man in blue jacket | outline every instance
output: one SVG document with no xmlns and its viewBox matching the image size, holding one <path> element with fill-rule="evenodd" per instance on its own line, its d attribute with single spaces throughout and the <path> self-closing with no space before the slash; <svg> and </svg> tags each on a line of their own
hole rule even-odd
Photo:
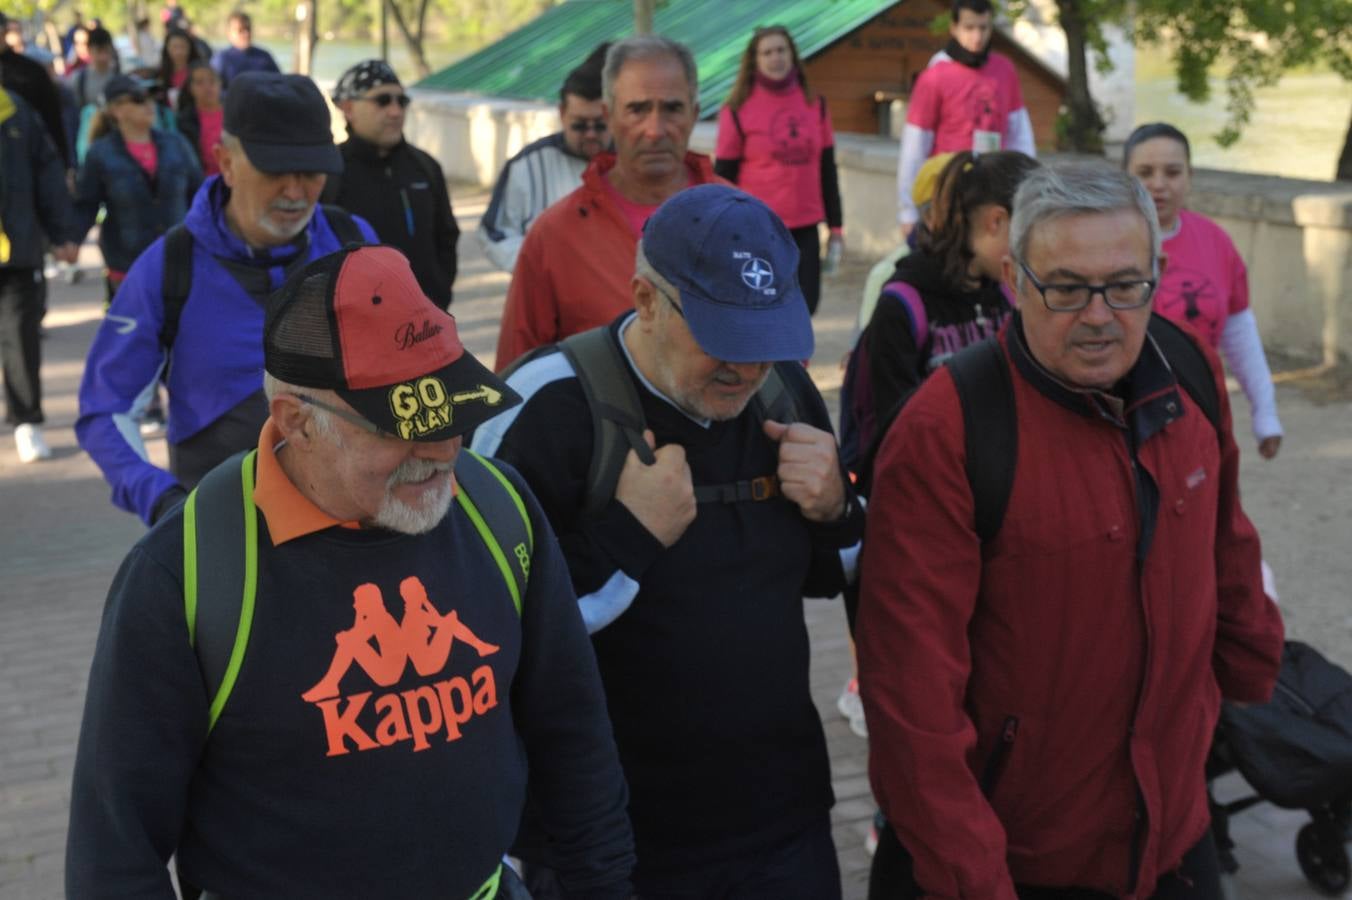
<svg viewBox="0 0 1352 900">
<path fill-rule="evenodd" d="M 261 335 L 264 299 L 292 272 L 356 239 L 377 241 L 368 223 L 317 205 L 328 174 L 341 172 L 341 158 L 333 144 L 328 109 L 316 85 L 303 76 L 248 72 L 236 79 L 226 100 L 220 152 L 221 174 L 208 179 L 196 194 L 184 224 L 189 240 L 174 232 L 152 244 L 132 265 L 91 347 L 81 387 L 77 437 L 111 483 L 113 503 L 151 523 L 183 497 L 210 468 L 237 451 L 254 445 L 267 412 L 262 389 Z M 170 394 L 167 433 L 170 466 L 167 472 L 149 463 L 136 424 L 162 379 Z M 185 281 L 191 285 L 177 301 Z"/>
</svg>

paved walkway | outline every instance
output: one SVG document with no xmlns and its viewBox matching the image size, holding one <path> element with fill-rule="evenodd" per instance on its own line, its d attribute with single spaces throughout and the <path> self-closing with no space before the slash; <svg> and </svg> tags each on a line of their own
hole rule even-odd
<svg viewBox="0 0 1352 900">
<path fill-rule="evenodd" d="M 76 446 L 72 429 L 83 356 L 101 316 L 102 289 L 96 276 L 97 251 L 87 245 L 84 259 L 90 279 L 77 285 L 53 284 L 43 370 L 49 438 L 57 456 L 46 464 L 18 466 L 7 429 L 0 433 L 0 654 L 0 899 L 60 898 L 70 776 L 89 663 L 106 589 L 125 551 L 143 532 L 138 520 L 113 508 L 98 471 Z M 1268 540 L 1267 556 L 1280 576 L 1291 633 L 1313 640 L 1346 665 L 1352 665 L 1352 617 L 1347 600 L 1352 571 L 1347 534 L 1352 533 L 1352 405 L 1290 386 L 1278 392 L 1289 439 L 1277 463 L 1258 464 L 1244 439 L 1246 503 Z M 807 618 L 813 638 L 813 691 L 827 728 L 838 800 L 834 814 L 847 900 L 864 898 L 868 863 L 862 847 L 872 810 L 866 775 L 866 747 L 835 712 L 834 701 L 851 667 L 842 611 L 836 603 L 811 601 Z M 1236 819 L 1237 854 L 1243 867 L 1232 893 L 1243 900 L 1289 900 L 1315 896 L 1298 872 L 1292 848 L 1303 815 L 1261 808 Z M 464 231 L 455 307 L 462 336 L 472 350 L 486 358 L 492 353 L 507 278 L 488 267 L 469 232 L 486 199 L 482 192 L 463 192 L 455 199 Z M 819 347 L 813 372 L 834 403 L 835 364 L 850 337 L 863 268 L 849 265 L 828 285 L 817 321 Z M 1222 785 L 1228 796 L 1243 790 L 1234 779 Z M 1247 430 L 1247 413 L 1237 409 L 1237 430 Z M 163 460 L 163 441 L 153 441 L 150 452 Z"/>
</svg>

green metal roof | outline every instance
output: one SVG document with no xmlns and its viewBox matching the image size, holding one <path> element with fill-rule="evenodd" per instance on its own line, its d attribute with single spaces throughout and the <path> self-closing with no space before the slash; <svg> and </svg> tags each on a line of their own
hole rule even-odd
<svg viewBox="0 0 1352 900">
<path fill-rule="evenodd" d="M 893 5 L 899 0 L 668 0 L 656 9 L 654 31 L 690 46 L 696 58 L 699 73 L 701 114 L 705 118 L 716 115 L 736 76 L 741 55 L 755 26 L 782 24 L 792 33 L 802 58 L 810 58 Z M 600 42 L 624 38 L 633 34 L 633 0 L 567 0 L 509 35 L 419 82 L 418 87 L 510 98 L 554 101 L 563 78 Z"/>
</svg>

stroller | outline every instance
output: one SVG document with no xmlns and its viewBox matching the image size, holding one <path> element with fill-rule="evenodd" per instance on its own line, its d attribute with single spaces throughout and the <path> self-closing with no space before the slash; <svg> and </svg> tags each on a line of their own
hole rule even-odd
<svg viewBox="0 0 1352 900">
<path fill-rule="evenodd" d="M 1257 793 L 1221 805 L 1211 797 L 1212 827 L 1223 871 L 1232 873 L 1238 869 L 1229 832 L 1230 817 L 1259 803 L 1267 801 L 1283 808 L 1308 810 L 1312 821 L 1301 828 L 1296 839 L 1296 856 L 1304 876 L 1321 892 L 1332 897 L 1345 893 L 1352 881 L 1347 843 L 1352 837 L 1352 675 L 1304 643 L 1289 640 L 1285 645 L 1281 670 L 1271 702 L 1242 708 L 1225 704 L 1207 765 L 1207 782 L 1236 768 Z"/>
</svg>

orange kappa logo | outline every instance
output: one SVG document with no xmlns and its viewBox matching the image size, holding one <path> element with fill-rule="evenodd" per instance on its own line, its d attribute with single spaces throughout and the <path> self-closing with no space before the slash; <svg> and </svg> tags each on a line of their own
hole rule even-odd
<svg viewBox="0 0 1352 900">
<path fill-rule="evenodd" d="M 396 621 L 386 608 L 379 586 L 367 582 L 353 591 L 355 618 L 352 628 L 336 633 L 337 648 L 327 672 L 315 685 L 301 695 L 303 700 L 317 705 L 324 714 L 330 756 L 347 754 L 349 740 L 361 751 L 412 739 L 415 751 L 430 747 L 427 737 L 445 727 L 448 742 L 461 737 L 459 725 L 497 705 L 495 682 L 491 665 L 479 666 L 469 680 L 458 676 L 397 693 L 384 694 L 375 701 L 374 710 L 383 714 L 374 729 L 374 739 L 357 720 L 371 696 L 371 691 L 340 697 L 340 683 L 355 664 L 376 686 L 389 687 L 400 681 L 410 663 L 420 676 L 434 676 L 444 671 L 456 640 L 474 649 L 481 658 L 497 653 L 500 648 L 477 637 L 454 610 L 442 615 L 432 604 L 421 581 L 415 575 L 400 582 L 400 594 L 405 606 L 402 621 Z"/>
</svg>

